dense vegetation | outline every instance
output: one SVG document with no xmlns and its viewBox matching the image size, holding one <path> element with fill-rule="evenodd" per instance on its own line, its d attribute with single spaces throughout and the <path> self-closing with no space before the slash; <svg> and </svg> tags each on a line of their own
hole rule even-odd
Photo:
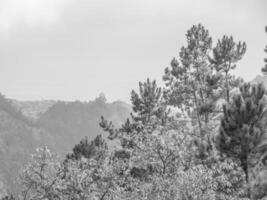
<svg viewBox="0 0 267 200">
<path fill-rule="evenodd" d="M 132 107 L 133 113 L 120 127 L 102 116 L 99 126 L 109 135 L 107 142 L 100 134 L 91 142 L 86 138 L 82 139 L 79 144 L 75 145 L 72 153 L 68 154 L 62 163 L 47 147 L 37 149 L 36 153 L 20 175 L 20 192 L 16 199 L 41 200 L 51 199 L 66 200 L 94 199 L 101 200 L 107 199 L 152 200 L 162 199 L 175 200 L 206 200 L 267 199 L 267 144 L 266 119 L 266 91 L 262 84 L 252 85 L 233 75 L 233 71 L 246 52 L 246 43 L 234 41 L 233 37 L 224 36 L 214 45 L 207 29 L 200 24 L 191 27 L 187 32 L 186 37 L 187 45 L 182 47 L 179 53 L 179 57 L 172 60 L 169 68 L 165 69 L 163 79 L 165 88 L 158 87 L 156 81 L 147 80 L 139 83 L 139 92 L 132 91 L 131 96 Z M 73 128 L 67 125 L 72 120 L 66 111 L 66 117 L 62 119 L 62 124 L 56 123 L 49 119 L 53 112 L 48 116 L 44 115 L 40 122 L 50 120 L 52 129 L 57 131 L 57 126 L 66 126 L 66 130 Z M 108 142 L 113 140 L 116 145 L 110 148 Z M 15 199 L 12 195 L 4 199 Z"/>
</svg>

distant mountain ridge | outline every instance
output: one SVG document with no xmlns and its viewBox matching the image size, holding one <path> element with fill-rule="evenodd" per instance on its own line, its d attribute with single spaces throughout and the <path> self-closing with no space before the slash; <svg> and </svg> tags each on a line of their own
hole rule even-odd
<svg viewBox="0 0 267 200">
<path fill-rule="evenodd" d="M 27 161 L 38 146 L 46 145 L 55 152 L 63 156 L 70 152 L 74 146 L 82 138 L 86 136 L 90 139 L 103 132 L 99 126 L 100 118 L 103 114 L 107 119 L 114 121 L 115 125 L 119 125 L 130 115 L 131 109 L 130 105 L 120 101 L 107 103 L 103 95 L 92 101 L 87 102 L 73 101 L 75 102 L 55 101 L 46 100 L 44 101 L 20 101 L 7 99 L 2 95 L 0 95 L 0 182 L 0 198 L 1 196 L 1 190 L 8 190 L 14 192 L 18 190 L 16 180 L 19 170 Z"/>
<path fill-rule="evenodd" d="M 29 101 L 22 101 L 14 100 L 12 99 L 11 101 L 16 108 L 21 111 L 23 115 L 30 119 L 35 120 L 38 118 L 52 106 L 58 101 L 52 100 L 47 100 Z"/>
<path fill-rule="evenodd" d="M 107 102 L 102 100 L 104 99 L 98 98 L 93 101 L 87 102 L 82 102 L 78 101 L 72 102 L 65 102 L 61 101 L 57 102 L 53 105 L 36 120 L 36 126 L 43 128 L 53 135 L 56 142 L 60 147 L 60 153 L 65 153 L 71 150 L 73 143 L 78 143 L 80 139 L 86 136 L 90 139 L 92 139 L 100 133 L 103 133 L 99 125 L 100 119 L 102 115 L 111 120 L 117 125 L 121 124 L 129 115 L 131 110 L 130 106 L 125 103 L 121 102 L 105 103 Z"/>
</svg>

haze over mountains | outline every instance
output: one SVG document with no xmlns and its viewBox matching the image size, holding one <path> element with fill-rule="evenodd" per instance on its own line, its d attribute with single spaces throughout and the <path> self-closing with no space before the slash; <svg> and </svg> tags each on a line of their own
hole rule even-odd
<svg viewBox="0 0 267 200">
<path fill-rule="evenodd" d="M 0 190 L 6 190 L 14 192 L 18 191 L 16 180 L 20 170 L 30 158 L 30 155 L 34 152 L 37 147 L 46 145 L 55 152 L 62 156 L 66 155 L 81 139 L 86 136 L 91 140 L 98 134 L 103 133 L 99 126 L 100 117 L 103 115 L 108 119 L 113 121 L 115 125 L 121 124 L 129 115 L 131 111 L 131 107 L 126 103 L 119 101 L 107 103 L 104 94 L 92 101 L 86 102 L 75 101 L 71 102 L 48 100 L 42 101 L 20 101 L 7 99 L 2 94 L 0 97 L 0 182 Z"/>
<path fill-rule="evenodd" d="M 108 104 L 105 97 L 102 93 L 99 97 L 92 101 L 87 102 L 75 101 L 71 102 L 50 100 L 28 101 L 20 101 L 6 98 L 4 95 L 0 95 L 0 183 L 0 193 L 7 191 L 16 192 L 18 189 L 16 181 L 20 171 L 30 158 L 30 156 L 35 150 L 38 147 L 46 145 L 51 149 L 62 157 L 66 155 L 82 138 L 86 136 L 90 139 L 103 132 L 99 126 L 100 117 L 103 115 L 107 119 L 113 121 L 115 125 L 121 124 L 130 114 L 131 110 L 131 106 L 121 101 L 116 101 Z M 267 89 L 267 76 L 258 75 L 251 83 L 258 83 L 262 82 Z"/>
</svg>

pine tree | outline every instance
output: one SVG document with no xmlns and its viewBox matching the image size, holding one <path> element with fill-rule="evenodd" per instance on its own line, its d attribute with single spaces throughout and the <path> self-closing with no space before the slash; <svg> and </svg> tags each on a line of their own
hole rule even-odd
<svg viewBox="0 0 267 200">
<path fill-rule="evenodd" d="M 216 46 L 213 50 L 213 59 L 210 59 L 213 64 L 218 72 L 222 72 L 223 76 L 223 81 L 221 81 L 221 85 L 226 101 L 229 102 L 230 98 L 230 91 L 233 87 L 237 87 L 239 83 L 240 82 L 234 78 L 236 77 L 232 76 L 231 77 L 230 71 L 235 69 L 236 67 L 236 63 L 240 60 L 241 60 L 246 51 L 246 43 L 242 42 L 235 43 L 232 36 L 231 37 L 225 36 L 220 40 L 218 40 L 218 42 Z"/>
<path fill-rule="evenodd" d="M 262 69 L 262 73 L 266 75 L 267 73 L 267 58 L 264 59 L 265 65 Z M 264 50 L 267 54 L 267 45 Z M 265 32 L 267 33 L 267 25 L 265 28 Z"/>
<path fill-rule="evenodd" d="M 160 99 L 161 101 L 162 93 L 161 88 L 157 87 L 156 81 L 155 80 L 151 82 L 148 78 L 147 81 L 143 83 L 139 81 L 139 94 L 137 93 L 133 90 L 131 93 L 131 100 L 133 107 L 134 114 L 132 116 L 134 121 L 140 121 L 144 124 L 150 121 L 151 117 L 160 115 L 162 113 L 160 109 L 161 104 Z"/>
<path fill-rule="evenodd" d="M 174 58 L 171 62 L 171 69 L 167 68 L 165 70 L 165 74 L 163 77 L 166 87 L 164 92 L 164 96 L 169 105 L 177 107 L 188 114 L 194 124 L 198 124 L 200 135 L 214 116 L 214 110 L 216 109 L 217 93 L 219 78 L 215 73 L 215 71 L 209 61 L 209 55 L 212 49 L 212 40 L 207 29 L 199 23 L 199 25 L 195 25 L 186 33 L 187 41 L 187 46 L 181 48 L 180 54 L 180 62 Z"/>
<path fill-rule="evenodd" d="M 179 55 L 179 60 L 175 58 L 171 61 L 171 67 L 165 69 L 165 74 L 163 78 L 166 87 L 164 91 L 164 97 L 168 105 L 177 107 L 186 118 L 190 120 L 193 127 L 192 134 L 195 135 L 194 140 L 199 151 L 196 156 L 202 160 L 206 159 L 211 152 L 212 152 L 211 131 L 216 125 L 216 119 L 220 110 L 216 103 L 220 97 L 220 85 L 221 77 L 214 68 L 214 64 L 210 62 L 210 55 L 212 51 L 212 39 L 207 29 L 200 24 L 192 26 L 186 33 L 187 45 L 181 48 Z"/>
<path fill-rule="evenodd" d="M 249 84 L 245 84 L 240 87 L 240 94 L 234 97 L 233 101 L 223 106 L 224 115 L 221 121 L 220 131 L 216 139 L 216 143 L 218 148 L 221 153 L 225 154 L 229 157 L 236 159 L 241 162 L 241 166 L 244 171 L 246 176 L 246 180 L 248 181 L 249 155 L 258 148 L 259 148 L 264 139 L 264 135 L 266 134 L 264 129 L 266 124 L 265 120 L 265 115 L 266 111 L 264 106 L 264 97 L 265 91 L 264 86 L 260 84 L 256 86 L 252 86 Z"/>
<path fill-rule="evenodd" d="M 163 97 L 161 88 L 157 86 L 156 81 L 151 82 L 148 78 L 147 81 L 143 83 L 139 82 L 139 94 L 133 90 L 131 93 L 131 98 L 133 113 L 131 113 L 131 118 L 126 120 L 124 124 L 118 129 L 115 128 L 112 122 L 106 121 L 102 115 L 101 119 L 100 126 L 104 131 L 109 132 L 109 138 L 112 139 L 123 136 L 128 136 L 140 133 L 145 126 L 150 126 L 153 130 L 153 125 L 158 124 L 158 123 L 162 124 L 166 123 L 168 117 L 169 111 L 164 101 L 163 102 Z"/>
<path fill-rule="evenodd" d="M 90 142 L 89 142 L 87 137 L 83 138 L 80 142 L 80 143 L 75 145 L 73 149 L 73 153 L 67 155 L 67 159 L 72 159 L 76 160 L 81 159 L 82 156 L 89 159 L 90 158 L 97 156 L 101 156 L 98 154 L 108 149 L 108 148 L 107 144 L 102 136 L 103 135 L 98 135 Z"/>
</svg>

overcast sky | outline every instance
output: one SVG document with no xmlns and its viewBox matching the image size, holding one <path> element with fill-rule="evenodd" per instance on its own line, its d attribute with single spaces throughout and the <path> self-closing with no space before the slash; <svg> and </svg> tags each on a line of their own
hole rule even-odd
<svg viewBox="0 0 267 200">
<path fill-rule="evenodd" d="M 129 101 L 131 89 L 138 87 L 138 81 L 143 81 L 148 77 L 155 79 L 160 82 L 165 67 L 169 66 L 171 59 L 178 56 L 179 50 L 185 43 L 185 33 L 194 24 L 202 23 L 210 32 L 214 43 L 225 34 L 234 36 L 235 41 L 246 41 L 248 48 L 243 60 L 239 62 L 235 73 L 249 81 L 260 73 L 260 69 L 263 65 L 264 54 L 263 50 L 267 42 L 267 34 L 263 31 L 267 21 L 267 0 L 141 0 L 0 0 L 0 92 L 10 98 L 25 100 L 45 99 L 78 100 L 87 101 L 95 98 L 100 92 L 104 92 L 109 101 L 118 100 Z"/>
</svg>

